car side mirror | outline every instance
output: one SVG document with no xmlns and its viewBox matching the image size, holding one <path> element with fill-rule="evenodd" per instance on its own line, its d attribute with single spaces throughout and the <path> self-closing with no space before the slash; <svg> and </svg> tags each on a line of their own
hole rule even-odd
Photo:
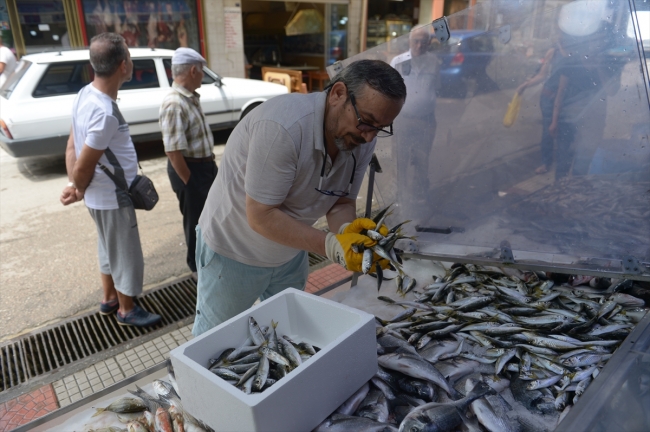
<svg viewBox="0 0 650 432">
<path fill-rule="evenodd" d="M 214 84 L 216 86 L 220 88 L 224 85 L 222 81 L 221 77 L 216 77 Z"/>
</svg>

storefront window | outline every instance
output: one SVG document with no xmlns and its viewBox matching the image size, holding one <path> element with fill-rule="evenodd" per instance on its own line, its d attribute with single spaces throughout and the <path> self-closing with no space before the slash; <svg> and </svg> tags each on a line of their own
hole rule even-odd
<svg viewBox="0 0 650 432">
<path fill-rule="evenodd" d="M 10 48 L 14 48 L 13 36 L 11 32 L 10 20 L 6 3 L 6 0 L 0 0 L 0 34 L 2 37 L 2 41 L 3 45 Z"/>
<path fill-rule="evenodd" d="M 70 41 L 67 29 L 63 0 L 28 0 L 16 2 L 17 9 L 26 50 L 27 53 L 38 52 L 49 49 L 66 48 L 70 47 Z"/>
<path fill-rule="evenodd" d="M 175 49 L 179 47 L 191 47 L 199 52 L 199 32 L 196 0 L 145 1 L 141 0 L 83 0 L 83 6 L 87 33 L 89 39 L 102 32 L 115 32 L 123 35 L 129 47 L 142 47 Z"/>
</svg>

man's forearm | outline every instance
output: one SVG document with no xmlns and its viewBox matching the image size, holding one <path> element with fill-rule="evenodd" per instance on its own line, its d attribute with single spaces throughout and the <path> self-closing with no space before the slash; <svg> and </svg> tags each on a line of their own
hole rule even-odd
<svg viewBox="0 0 650 432">
<path fill-rule="evenodd" d="M 248 223 L 254 231 L 268 239 L 277 243 L 297 249 L 304 250 L 322 255 L 326 255 L 325 248 L 325 243 L 326 233 L 305 224 L 294 219 L 277 208 L 270 208 L 266 209 L 261 212 L 250 210 L 250 206 L 262 206 L 258 203 L 255 203 L 251 198 L 247 196 L 247 209 Z"/>
<path fill-rule="evenodd" d="M 100 158 L 103 154 L 105 150 L 96 150 L 84 144 L 77 160 L 74 164 L 74 168 L 72 173 L 74 185 L 78 191 L 83 194 L 90 183 L 94 175 L 96 167 Z"/>
<path fill-rule="evenodd" d="M 83 193 L 87 188 L 91 181 L 94 174 L 94 166 L 89 169 L 85 169 L 75 164 L 75 167 L 72 174 L 72 180 L 77 190 Z"/>
<path fill-rule="evenodd" d="M 73 136 L 71 131 L 67 144 L 65 156 L 66 169 L 69 181 L 73 182 L 73 172 L 76 160 L 76 155 L 74 145 L 74 141 Z"/>
<path fill-rule="evenodd" d="M 342 225 L 353 221 L 356 217 L 356 201 L 345 198 L 341 198 L 329 211 L 326 216 L 328 222 L 328 226 L 331 232 L 337 233 Z"/>
</svg>

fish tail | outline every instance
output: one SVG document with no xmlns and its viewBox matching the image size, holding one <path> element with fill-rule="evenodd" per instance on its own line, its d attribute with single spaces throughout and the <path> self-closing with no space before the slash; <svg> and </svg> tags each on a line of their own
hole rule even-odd
<svg viewBox="0 0 650 432">
<path fill-rule="evenodd" d="M 277 329 L 276 328 L 278 324 L 278 322 L 274 322 L 272 319 L 271 324 L 273 329 Z"/>
<path fill-rule="evenodd" d="M 450 397 L 454 400 L 459 400 L 463 398 L 463 395 L 456 390 L 455 388 L 450 385 L 449 384 L 449 389 L 448 393 Z"/>
<path fill-rule="evenodd" d="M 91 417 L 95 417 L 105 412 L 107 410 L 104 408 L 99 408 L 95 409 L 97 410 L 95 414 Z"/>
</svg>

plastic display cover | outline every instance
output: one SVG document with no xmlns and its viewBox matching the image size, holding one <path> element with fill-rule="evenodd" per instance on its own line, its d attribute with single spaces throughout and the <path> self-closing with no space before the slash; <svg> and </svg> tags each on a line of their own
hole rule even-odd
<svg viewBox="0 0 650 432">
<path fill-rule="evenodd" d="M 648 66 L 648 34 L 638 26 L 645 21 L 645 2 L 585 0 L 565 1 L 483 1 L 470 8 L 329 67 L 331 77 L 354 60 L 379 59 L 392 65 L 404 78 L 407 88 L 406 103 L 394 123 L 394 136 L 377 140 L 376 153 L 383 172 L 375 177 L 375 209 L 392 203 L 395 211 L 388 221 L 393 224 L 409 219 L 408 235 L 417 235 L 417 255 L 480 262 L 509 262 L 515 265 L 597 274 L 617 274 L 636 279 L 650 279 L 650 109 Z"/>
</svg>

